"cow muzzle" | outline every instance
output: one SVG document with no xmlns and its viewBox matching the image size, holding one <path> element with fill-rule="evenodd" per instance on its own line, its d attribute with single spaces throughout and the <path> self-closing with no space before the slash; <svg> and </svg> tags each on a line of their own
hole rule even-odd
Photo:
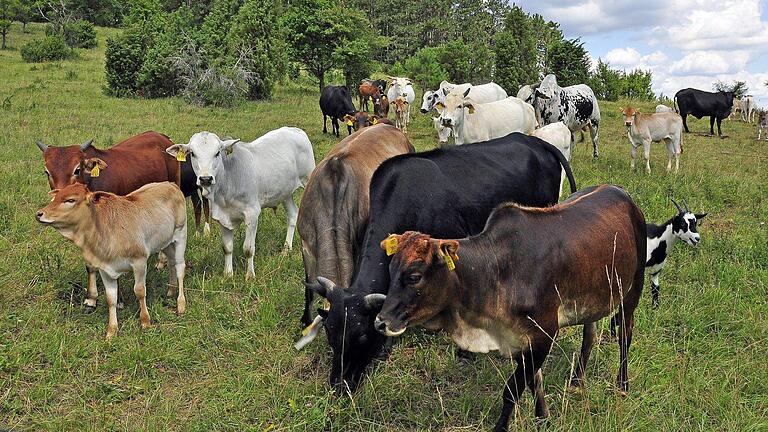
<svg viewBox="0 0 768 432">
<path fill-rule="evenodd" d="M 625 122 L 625 126 L 627 127 L 631 127 L 632 126 L 632 122 Z"/>
<path fill-rule="evenodd" d="M 452 119 L 448 118 L 441 118 L 440 121 L 442 126 L 445 127 L 451 127 L 452 125 Z"/>
<path fill-rule="evenodd" d="M 215 180 L 213 176 L 201 176 L 199 177 L 198 178 L 198 185 L 204 187 L 206 187 L 211 186 L 215 184 Z"/>
<path fill-rule="evenodd" d="M 38 210 L 36 214 L 36 219 L 39 223 L 44 224 L 46 225 L 51 224 L 55 221 L 47 219 L 46 220 L 44 212 L 42 210 Z"/>
<path fill-rule="evenodd" d="M 381 319 L 381 317 L 377 315 L 374 321 L 374 327 L 378 332 L 387 336 L 393 337 L 398 336 L 405 332 L 407 327 L 404 325 L 399 329 L 393 329 L 386 321 Z"/>
<path fill-rule="evenodd" d="M 428 112 L 428 110 L 423 108 L 420 108 L 420 112 L 423 114 L 429 113 Z"/>
</svg>

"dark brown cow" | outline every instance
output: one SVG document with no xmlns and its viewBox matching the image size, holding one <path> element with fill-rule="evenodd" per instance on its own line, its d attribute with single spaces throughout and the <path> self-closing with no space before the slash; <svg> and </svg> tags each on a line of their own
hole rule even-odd
<svg viewBox="0 0 768 432">
<path fill-rule="evenodd" d="M 359 92 L 359 105 L 360 109 L 367 112 L 369 109 L 368 100 L 371 99 L 372 101 L 381 94 L 379 87 L 371 83 L 363 81 L 358 88 Z"/>
<path fill-rule="evenodd" d="M 387 95 L 381 95 L 377 97 L 374 97 L 373 101 L 374 109 L 374 114 L 382 118 L 387 118 L 389 110 L 389 101 Z"/>
<path fill-rule="evenodd" d="M 180 178 L 179 162 L 166 153 L 165 149 L 174 143 L 166 136 L 156 132 L 149 131 L 129 138 L 108 149 L 98 149 L 93 146 L 93 139 L 81 145 L 58 147 L 49 146 L 38 140 L 37 145 L 43 153 L 46 174 L 51 190 L 58 190 L 77 182 L 85 184 L 91 191 L 103 191 L 121 195 L 126 195 L 148 183 L 168 181 L 179 184 Z M 95 308 L 97 295 L 95 269 L 87 266 L 88 282 L 87 296 L 84 303 L 87 307 Z"/>
<path fill-rule="evenodd" d="M 546 208 L 532 208 L 509 204 L 501 205 L 490 215 L 484 230 L 479 235 L 458 240 L 441 240 L 416 232 L 394 235 L 382 241 L 381 247 L 394 255 L 390 264 L 390 287 L 387 295 L 370 293 L 364 300 L 373 308 L 384 303 L 374 323 L 377 330 L 389 336 L 401 335 L 408 326 L 423 325 L 430 329 L 445 329 L 462 349 L 478 352 L 496 350 L 516 360 L 517 368 L 507 381 L 503 393 L 503 406 L 495 431 L 506 431 L 510 414 L 527 385 L 534 395 L 536 416 L 544 419 L 549 413 L 541 383 L 541 368 L 560 329 L 565 326 L 584 325 L 581 354 L 570 386 L 583 386 L 584 371 L 595 339 L 596 321 L 609 315 L 618 307 L 620 359 L 617 382 L 622 393 L 628 389 L 627 358 L 633 331 L 633 315 L 641 294 L 645 267 L 646 237 L 644 216 L 624 190 L 614 186 L 603 185 L 583 189 L 561 204 Z"/>
<path fill-rule="evenodd" d="M 318 276 L 323 276 L 348 287 L 356 270 L 355 264 L 358 260 L 359 246 L 367 226 L 369 214 L 369 187 L 372 175 L 381 162 L 396 155 L 414 152 L 414 148 L 405 135 L 396 128 L 388 125 L 379 125 L 366 128 L 347 137 L 337 144 L 316 167 L 309 178 L 303 195 L 298 217 L 297 226 L 302 242 L 302 254 L 307 282 L 314 282 Z M 311 322 L 309 307 L 312 299 L 312 291 L 308 289 L 302 322 L 306 325 Z"/>
</svg>

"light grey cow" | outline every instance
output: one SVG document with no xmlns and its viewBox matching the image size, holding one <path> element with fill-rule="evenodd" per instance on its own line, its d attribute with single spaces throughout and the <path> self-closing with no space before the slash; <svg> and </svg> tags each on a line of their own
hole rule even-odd
<svg viewBox="0 0 768 432">
<path fill-rule="evenodd" d="M 747 95 L 741 98 L 741 111 L 742 121 L 749 123 L 753 123 L 756 109 L 756 105 L 752 96 Z"/>
<path fill-rule="evenodd" d="M 667 112 L 674 112 L 673 108 L 663 104 L 660 104 L 655 107 L 655 111 L 656 113 Z"/>
<path fill-rule="evenodd" d="M 631 169 L 634 170 L 637 151 L 637 147 L 642 145 L 644 149 L 644 158 L 646 162 L 646 171 L 649 175 L 651 171 L 649 162 L 651 142 L 665 142 L 668 153 L 667 173 L 671 171 L 673 156 L 675 160 L 675 172 L 679 171 L 679 158 L 682 151 L 682 133 L 683 127 L 682 118 L 675 112 L 644 114 L 631 107 L 621 109 L 630 142 L 632 147 L 631 154 Z"/>
<path fill-rule="evenodd" d="M 241 223 L 245 223 L 246 229 L 243 249 L 247 259 L 246 279 L 255 276 L 254 265 L 255 241 L 259 216 L 263 208 L 276 208 L 279 204 L 285 208 L 287 220 L 286 248 L 291 249 L 298 213 L 298 209 L 291 194 L 298 188 L 304 186 L 315 165 L 311 141 L 302 129 L 285 127 L 269 132 L 250 143 L 242 142 L 236 139 L 222 140 L 215 134 L 207 131 L 197 133 L 191 137 L 188 144 L 179 144 L 169 147 L 166 152 L 176 157 L 181 152 L 190 160 L 203 194 L 211 203 L 212 216 L 222 227 L 222 241 L 225 257 L 224 273 L 227 277 L 233 275 L 233 232 Z"/>
</svg>

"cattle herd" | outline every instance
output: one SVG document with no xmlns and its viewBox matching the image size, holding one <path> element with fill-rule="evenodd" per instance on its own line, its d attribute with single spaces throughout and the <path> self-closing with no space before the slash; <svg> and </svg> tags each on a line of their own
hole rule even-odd
<svg viewBox="0 0 768 432">
<path fill-rule="evenodd" d="M 628 389 L 627 359 L 646 270 L 650 273 L 653 307 L 659 304 L 659 276 L 677 239 L 695 247 L 700 240 L 696 225 L 704 216 L 674 202 L 678 212 L 662 225 L 649 224 L 626 190 L 607 184 L 578 189 L 569 163 L 577 134 L 588 135 L 597 159 L 601 113 L 593 91 L 584 84 L 560 88 L 554 75 L 521 88 L 514 98 L 494 82 L 480 85 L 443 83 L 437 89 L 424 92 L 420 113 L 437 112 L 433 120 L 440 148 L 417 153 L 405 133 L 415 96 L 411 80 L 399 77 L 361 82 L 357 111 L 346 86 L 326 86 L 320 94 L 324 133 L 328 116 L 337 137 L 341 120 L 349 132 L 316 166 L 312 144 L 303 130 L 284 126 L 247 143 L 205 131 L 192 135 L 186 144 L 174 144 L 167 136 L 151 131 L 129 138 L 108 149 L 97 149 L 92 142 L 57 148 L 38 141 L 53 200 L 36 214 L 37 221 L 56 230 L 80 248 L 89 274 L 85 307 L 96 308 L 98 272 L 105 287 L 109 316 L 106 338 L 117 335 L 117 278 L 132 271 L 142 328 L 151 325 L 146 305 L 147 259 L 159 252 L 158 267 L 169 265 L 169 297 L 176 297 L 177 314 L 185 313 L 184 281 L 187 228 L 185 197 L 192 199 L 197 230 L 207 234 L 209 217 L 220 224 L 225 276 L 233 275 L 233 234 L 240 224 L 245 224 L 246 279 L 255 276 L 254 260 L 257 226 L 262 209 L 283 206 L 287 217 L 286 250 L 292 247 L 295 227 L 299 230 L 305 275 L 304 329 L 295 346 L 298 350 L 313 341 L 324 327 L 332 353 L 329 382 L 337 392 L 355 392 L 372 360 L 387 355 L 393 339 L 415 325 L 447 332 L 456 343 L 460 354 L 495 351 L 516 361 L 517 367 L 504 386 L 502 411 L 495 430 L 505 431 L 511 412 L 527 386 L 533 393 L 537 418 L 548 416 L 541 368 L 561 327 L 583 325 L 582 349 L 569 385 L 582 387 L 598 320 L 612 315 L 611 330 L 617 329 L 620 358 L 617 384 L 622 393 Z M 621 108 L 635 168 L 636 149 L 642 144 L 647 173 L 651 142 L 665 142 L 669 157 L 667 171 L 678 171 L 687 115 L 710 116 L 710 132 L 732 113 L 734 94 L 683 89 L 674 96 L 674 109 L 660 104 L 655 113 L 641 113 L 633 107 Z M 300 186 L 305 188 L 299 208 L 292 195 Z M 759 134 L 767 126 L 765 112 L 758 115 Z M 565 182 L 572 195 L 557 204 Z M 313 314 L 314 295 L 327 301 Z M 748 122 L 753 110 L 738 104 Z"/>
</svg>

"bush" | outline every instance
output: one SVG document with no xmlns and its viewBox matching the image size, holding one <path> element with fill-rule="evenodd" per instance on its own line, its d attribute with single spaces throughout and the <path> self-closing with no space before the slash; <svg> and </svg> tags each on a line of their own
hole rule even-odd
<svg viewBox="0 0 768 432">
<path fill-rule="evenodd" d="M 137 79 L 145 59 L 146 49 L 144 37 L 134 32 L 126 32 L 118 36 L 107 40 L 105 56 L 105 69 L 108 88 L 107 92 L 114 96 L 123 97 L 136 94 L 138 88 Z"/>
<path fill-rule="evenodd" d="M 61 36 L 47 36 L 42 39 L 34 40 L 24 45 L 21 49 L 21 55 L 23 60 L 30 63 L 50 61 L 61 60 L 75 57 L 74 51 L 69 47 Z"/>
<path fill-rule="evenodd" d="M 178 76 L 181 87 L 181 95 L 189 102 L 204 106 L 208 105 L 226 107 L 232 106 L 241 101 L 248 95 L 253 76 L 245 65 L 248 61 L 241 57 L 235 65 L 228 69 L 207 66 L 201 54 L 190 41 L 182 50 L 179 55 L 171 59 L 171 63 Z"/>
<path fill-rule="evenodd" d="M 409 76 L 424 90 L 437 88 L 441 82 L 449 78 L 448 73 L 438 60 L 439 48 L 430 47 L 420 49 L 415 55 L 405 61 L 405 68 Z"/>
<path fill-rule="evenodd" d="M 87 49 L 96 47 L 97 45 L 96 33 L 93 24 L 84 20 L 78 20 L 67 25 L 63 31 L 64 40 L 70 47 Z"/>
</svg>

